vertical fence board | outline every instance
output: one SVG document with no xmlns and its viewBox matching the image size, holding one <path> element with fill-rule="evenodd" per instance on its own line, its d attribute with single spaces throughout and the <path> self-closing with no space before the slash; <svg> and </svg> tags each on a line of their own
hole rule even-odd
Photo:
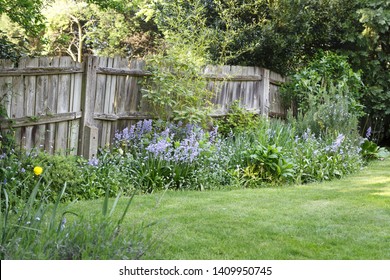
<svg viewBox="0 0 390 280">
<path fill-rule="evenodd" d="M 81 101 L 82 79 L 82 73 L 75 73 L 71 75 L 72 79 L 72 86 L 70 94 L 71 94 L 70 111 L 71 112 L 77 113 L 81 111 Z M 77 120 L 73 120 L 69 122 L 69 154 L 76 155 L 78 151 L 79 141 L 80 121 L 78 118 Z M 78 66 L 73 61 L 72 66 Z"/>
<path fill-rule="evenodd" d="M 137 112 L 141 110 L 142 112 L 142 108 L 139 108 L 141 98 L 141 94 L 139 91 L 137 83 L 139 78 L 135 77 L 128 76 L 127 85 L 126 95 L 125 97 L 126 103 L 126 108 L 124 108 L 123 112 L 133 113 Z M 134 60 L 131 63 L 130 67 L 137 70 L 141 70 L 138 61 Z"/>
<path fill-rule="evenodd" d="M 41 75 L 37 76 L 36 97 L 35 112 L 35 116 L 39 116 L 46 115 L 47 102 L 48 80 L 48 75 Z M 35 130 L 35 136 L 34 134 L 35 141 L 34 146 L 40 149 L 44 149 L 45 135 L 46 125 L 39 125 Z M 49 59 L 45 57 L 40 57 L 38 63 L 39 67 L 47 67 L 49 64 Z"/>
<path fill-rule="evenodd" d="M 12 76 L 8 76 L 2 77 L 0 75 L 0 86 L 2 87 L 0 91 L 1 92 L 0 96 L 0 100 L 1 100 L 5 103 L 4 105 L 6 109 L 7 112 L 11 112 L 12 100 L 12 86 L 13 80 Z M 11 61 L 4 60 L 0 61 L 0 69 L 3 70 L 11 69 L 15 66 L 14 65 L 12 61 Z"/>
<path fill-rule="evenodd" d="M 148 114 L 152 111 L 151 106 L 151 104 L 144 98 L 143 97 L 142 87 L 142 83 L 145 82 L 145 78 L 137 77 L 134 81 L 134 85 L 132 89 L 135 96 L 137 101 L 136 105 L 134 109 L 136 111 L 142 114 Z M 136 65 L 137 65 L 137 70 L 142 70 L 146 69 L 146 66 L 145 61 L 141 61 L 139 60 Z"/>
<path fill-rule="evenodd" d="M 269 85 L 270 77 L 269 79 L 270 73 L 270 71 L 266 69 L 263 69 L 263 81 L 260 88 L 260 92 L 261 96 L 260 101 L 260 113 L 264 116 L 268 116 L 269 112 Z"/>
<path fill-rule="evenodd" d="M 24 92 L 25 94 L 24 85 L 24 76 L 15 76 L 17 77 L 13 77 L 12 84 L 12 100 L 11 111 L 9 115 L 12 118 L 19 118 L 25 116 L 24 109 L 23 111 L 24 105 Z M 22 127 L 20 128 L 15 129 L 15 139 L 17 143 L 18 143 L 20 147 L 23 147 L 24 140 L 23 142 L 24 128 Z M 19 67 L 17 68 L 21 69 L 25 67 L 26 61 L 27 60 L 20 60 L 19 63 Z"/>
<path fill-rule="evenodd" d="M 128 87 L 128 77 L 130 76 L 124 75 L 120 76 L 116 75 L 111 75 L 115 79 L 111 87 L 110 101 L 111 103 L 109 114 L 121 115 L 126 113 L 126 109 L 124 105 L 125 103 L 125 99 L 128 94 L 126 90 Z M 112 121 L 109 125 L 109 130 L 107 131 L 106 142 L 109 144 L 113 142 L 114 135 L 118 128 L 118 121 Z M 128 60 L 120 57 L 115 57 L 115 60 L 113 66 L 114 69 L 123 69 L 125 70 L 129 68 L 129 64 Z"/>
<path fill-rule="evenodd" d="M 111 82 L 111 77 L 105 74 L 97 74 L 97 88 L 95 108 L 95 112 L 100 113 L 106 113 L 110 104 L 108 104 L 109 97 L 110 93 L 110 87 L 107 87 L 107 81 L 109 78 Z M 106 143 L 106 137 L 108 124 L 107 121 L 99 120 L 98 123 L 98 128 L 100 132 L 98 142 L 98 146 L 104 146 Z M 105 57 L 100 57 L 98 67 L 111 68 L 113 65 L 108 65 L 109 61 L 112 61 L 112 59 Z"/>
<path fill-rule="evenodd" d="M 253 88 L 254 93 L 253 102 L 253 107 L 258 108 L 256 109 L 260 110 L 260 105 L 261 95 L 261 91 L 260 93 L 261 86 L 264 82 L 262 73 L 261 68 L 257 67 L 255 67 L 254 71 L 254 75 L 262 79 L 255 82 Z"/>
<path fill-rule="evenodd" d="M 42 95 L 39 93 L 37 93 L 37 76 L 25 76 L 25 92 L 24 99 L 25 97 L 24 104 L 24 116 L 31 117 L 36 116 L 35 112 L 36 102 L 36 97 Z M 29 150 L 35 147 L 35 132 L 38 128 L 35 126 L 29 126 L 25 128 L 24 143 L 24 147 Z M 38 58 L 26 59 L 26 67 L 36 67 L 40 64 Z"/>
<path fill-rule="evenodd" d="M 56 113 L 64 113 L 69 112 L 70 97 L 71 81 L 69 74 L 59 75 L 58 88 L 58 93 L 57 100 L 58 100 L 57 104 Z M 68 152 L 68 122 L 60 122 L 56 124 L 55 148 L 55 152 L 64 154 L 64 153 Z M 60 57 L 60 66 L 64 67 L 71 66 L 71 57 Z"/>
<path fill-rule="evenodd" d="M 51 115 L 57 113 L 58 89 L 59 75 L 48 75 L 48 86 L 46 98 L 46 114 Z M 52 154 L 55 150 L 54 151 L 55 146 L 56 124 L 54 123 L 47 123 L 45 130 L 45 136 L 44 147 L 46 151 Z M 53 67 L 60 67 L 60 57 L 49 58 L 49 62 L 48 66 Z"/>
<path fill-rule="evenodd" d="M 97 86 L 97 69 L 99 62 L 98 58 L 91 56 L 86 56 L 84 62 L 84 69 L 82 83 L 82 94 L 81 92 L 82 99 L 81 104 L 83 111 L 83 117 L 80 126 L 80 136 L 81 142 L 79 148 L 79 154 L 86 158 L 90 158 L 96 155 L 97 151 L 98 150 L 94 148 L 98 146 L 97 145 L 98 137 L 93 133 L 89 133 L 98 129 L 97 127 L 97 123 L 94 118 L 94 113 L 96 112 L 95 107 L 97 96 L 96 92 Z M 93 134 L 93 139 L 89 138 Z"/>
<path fill-rule="evenodd" d="M 279 74 L 271 71 L 270 74 L 270 113 L 280 117 L 281 116 L 285 116 L 287 112 L 286 111 L 283 106 L 279 90 L 280 84 L 284 83 L 286 79 Z"/>
</svg>

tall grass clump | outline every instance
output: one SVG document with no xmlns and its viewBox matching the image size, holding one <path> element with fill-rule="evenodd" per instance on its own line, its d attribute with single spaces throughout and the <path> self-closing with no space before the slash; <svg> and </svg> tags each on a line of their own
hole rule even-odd
<svg viewBox="0 0 390 280">
<path fill-rule="evenodd" d="M 88 215 L 66 211 L 66 207 L 60 204 L 61 199 L 68 189 L 66 183 L 58 194 L 55 203 L 49 203 L 44 195 L 38 195 L 45 187 L 42 183 L 42 176 L 37 181 L 30 195 L 25 202 L 23 206 L 17 209 L 11 207 L 13 202 L 6 189 L 1 185 L 1 193 L 0 234 L 1 238 L 0 249 L 0 259 L 52 259 L 69 260 L 92 259 L 140 259 L 149 248 L 151 244 L 143 227 L 133 222 L 130 226 L 126 218 L 126 214 L 129 209 L 133 196 L 129 198 L 126 207 L 119 219 L 114 219 L 113 215 L 119 198 L 119 194 L 109 210 L 108 204 L 109 200 L 107 195 L 103 201 L 101 215 Z M 106 191 L 108 194 L 109 186 Z"/>
</svg>

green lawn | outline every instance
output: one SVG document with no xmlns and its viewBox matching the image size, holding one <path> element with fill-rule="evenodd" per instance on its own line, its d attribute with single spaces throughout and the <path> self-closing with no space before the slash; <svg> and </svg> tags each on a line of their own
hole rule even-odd
<svg viewBox="0 0 390 280">
<path fill-rule="evenodd" d="M 147 259 L 235 259 L 270 259 L 390 259 L 390 159 L 375 162 L 357 174 L 336 181 L 307 185 L 272 188 L 198 192 L 194 191 L 170 192 L 148 195 L 136 196 L 128 214 L 127 224 L 134 221 L 147 223 L 154 221 L 159 222 L 151 228 L 156 245 L 149 253 Z M 89 201 L 70 205 L 71 210 L 87 213 L 93 213 L 101 208 L 101 201 Z M 118 205 L 118 215 L 125 206 L 126 200 L 122 199 Z"/>
</svg>

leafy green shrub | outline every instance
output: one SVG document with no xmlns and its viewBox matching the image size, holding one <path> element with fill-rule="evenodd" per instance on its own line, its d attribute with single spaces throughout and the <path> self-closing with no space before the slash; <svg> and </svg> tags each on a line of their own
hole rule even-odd
<svg viewBox="0 0 390 280">
<path fill-rule="evenodd" d="M 83 171 L 81 167 L 81 162 L 80 158 L 73 156 L 53 155 L 43 152 L 38 152 L 34 155 L 29 157 L 30 162 L 25 162 L 26 169 L 33 170 L 35 166 L 39 166 L 43 168 L 44 172 L 42 176 L 42 184 L 48 185 L 50 182 L 50 187 L 45 195 L 52 201 L 55 199 L 57 193 L 61 190 L 65 183 L 68 185 L 68 191 L 63 197 L 64 200 L 72 200 L 80 197 L 80 191 L 78 189 L 83 181 Z"/>
<path fill-rule="evenodd" d="M 126 194 L 130 194 L 134 189 L 134 185 L 130 178 L 131 178 L 127 172 L 127 168 L 130 162 L 128 158 L 122 156 L 118 153 L 112 151 L 108 148 L 103 148 L 99 150 L 99 154 L 97 158 L 93 158 L 83 164 L 82 168 L 83 170 L 83 178 L 84 180 L 81 185 L 83 189 L 83 194 L 90 193 L 86 198 L 90 199 L 101 197 L 107 186 L 110 186 L 110 196 L 115 197 L 119 192 L 123 192 Z"/>
<path fill-rule="evenodd" d="M 1 29 L 0 34 L 0 59 L 10 59 L 13 61 L 18 61 L 19 58 L 24 54 L 25 54 L 25 49 L 23 49 L 23 47 L 17 45 L 9 41 L 9 40 L 3 31 Z"/>
<path fill-rule="evenodd" d="M 367 160 L 378 158 L 378 156 L 379 148 L 377 144 L 367 139 L 365 139 L 361 146 L 362 150 L 361 151 L 363 157 Z"/>
<path fill-rule="evenodd" d="M 208 113 L 211 107 L 211 99 L 212 93 L 207 88 L 207 81 L 202 77 L 203 65 L 204 61 L 200 58 L 186 46 L 182 46 L 183 48 L 173 45 L 162 53 L 148 57 L 147 62 L 148 71 L 152 73 L 144 82 L 142 90 L 144 98 L 152 108 L 152 110 L 157 118 L 167 121 L 179 122 L 180 121 L 187 123 L 206 125 L 209 120 Z"/>
<path fill-rule="evenodd" d="M 297 134 L 304 134 L 308 127 L 311 131 L 318 136 L 339 133 L 347 134 L 357 138 L 358 130 L 357 132 L 358 122 L 357 117 L 350 110 L 346 98 L 340 98 L 332 101 L 328 96 L 323 97 L 324 103 L 317 103 L 313 98 L 309 98 L 309 108 L 305 113 L 299 112 L 296 117 L 288 116 L 289 122 L 294 124 Z"/>
<path fill-rule="evenodd" d="M 101 160 L 93 159 L 87 161 L 81 157 L 73 156 L 53 155 L 43 152 L 33 150 L 27 153 L 14 151 L 2 154 L 0 164 L 0 173 L 1 183 L 4 189 L 8 190 L 8 195 L 13 197 L 12 202 L 20 201 L 20 205 L 12 205 L 15 209 L 19 208 L 30 194 L 39 179 L 41 187 L 37 196 L 43 197 L 52 203 L 55 199 L 57 193 L 61 190 L 65 183 L 67 184 L 67 192 L 61 197 L 62 201 L 68 201 L 88 199 L 96 199 L 104 196 L 106 187 L 110 185 L 110 197 L 115 197 L 122 189 L 127 194 L 134 189 L 129 179 L 123 171 L 123 163 L 114 159 L 111 153 L 102 153 Z M 42 169 L 42 174 L 35 174 L 33 169 L 38 167 Z"/>
<path fill-rule="evenodd" d="M 294 103 L 297 109 L 298 123 L 298 127 L 300 133 L 305 132 L 300 127 L 309 128 L 317 135 L 340 133 L 347 134 L 351 132 L 356 133 L 357 128 L 358 118 L 364 115 L 363 108 L 359 101 L 363 95 L 364 87 L 361 81 L 359 73 L 354 72 L 348 63 L 346 58 L 329 52 L 319 54 L 318 58 L 314 60 L 306 67 L 294 74 L 288 82 L 284 84 L 281 90 L 283 99 L 289 104 Z"/>
<path fill-rule="evenodd" d="M 236 100 L 230 105 L 229 110 L 227 115 L 215 121 L 216 125 L 220 133 L 225 136 L 229 135 L 231 133 L 235 134 L 244 132 L 256 127 L 256 126 L 260 125 L 260 120 L 257 115 L 251 112 L 240 106 L 239 100 Z"/>
<path fill-rule="evenodd" d="M 294 166 L 293 162 L 282 153 L 282 148 L 272 145 L 264 146 L 258 143 L 254 148 L 244 151 L 245 163 L 246 166 L 243 170 L 243 177 L 244 181 L 247 177 L 252 178 L 254 175 L 263 182 L 270 183 L 274 183 L 291 182 L 294 177 Z"/>
</svg>

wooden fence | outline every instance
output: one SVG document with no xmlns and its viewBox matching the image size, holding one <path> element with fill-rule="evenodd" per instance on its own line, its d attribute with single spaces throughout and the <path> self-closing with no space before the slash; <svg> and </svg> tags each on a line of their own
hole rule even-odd
<svg viewBox="0 0 390 280">
<path fill-rule="evenodd" d="M 139 84 L 145 76 L 150 75 L 145 69 L 145 63 L 140 60 L 129 61 L 120 57 L 112 58 L 89 56 L 81 63 L 74 62 L 70 57 L 56 57 L 24 58 L 16 65 L 7 60 L 0 60 L 0 99 L 4 103 L 10 120 L 2 119 L 0 129 L 14 128 L 17 143 L 26 149 L 41 148 L 51 153 L 64 152 L 71 154 L 78 154 L 90 158 L 97 154 L 97 148 L 110 144 L 116 131 L 124 128 L 139 120 L 151 118 L 147 103 L 143 100 Z M 257 67 L 221 66 L 207 66 L 204 71 L 205 78 L 208 79 L 208 86 L 215 94 L 212 101 L 215 105 L 213 116 L 226 115 L 230 104 L 239 99 L 242 106 L 256 113 L 269 116 L 282 116 L 286 114 L 281 104 L 278 89 L 284 78 L 277 74 L 266 69 Z"/>
</svg>

